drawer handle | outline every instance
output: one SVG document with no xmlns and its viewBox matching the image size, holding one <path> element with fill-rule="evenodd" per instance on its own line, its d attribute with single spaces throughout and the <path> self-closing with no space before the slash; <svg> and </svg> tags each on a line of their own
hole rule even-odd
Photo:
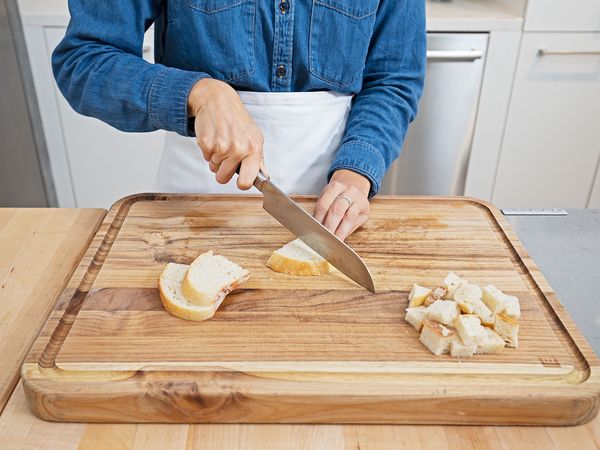
<svg viewBox="0 0 600 450">
<path fill-rule="evenodd" d="M 557 49 L 559 50 L 553 50 L 540 48 L 538 51 L 538 56 L 557 55 L 596 55 L 600 56 L 600 50 L 563 50 Z"/>
<path fill-rule="evenodd" d="M 445 61 L 449 62 L 462 61 L 474 61 L 482 58 L 483 52 L 479 50 L 466 50 L 458 51 L 436 50 L 427 50 L 427 59 L 431 61 Z"/>
</svg>

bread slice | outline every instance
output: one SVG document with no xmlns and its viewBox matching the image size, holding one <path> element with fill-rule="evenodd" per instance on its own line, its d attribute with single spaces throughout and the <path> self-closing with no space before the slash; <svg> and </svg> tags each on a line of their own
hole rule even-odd
<svg viewBox="0 0 600 450">
<path fill-rule="evenodd" d="M 229 293 L 245 282 L 249 278 L 249 273 L 241 267 L 222 256 L 218 255 L 214 255 L 211 250 L 200 255 L 193 261 L 184 277 L 182 285 L 182 292 L 184 297 L 188 302 L 201 306 L 209 306 L 221 301 Z"/>
<path fill-rule="evenodd" d="M 495 331 L 489 328 L 484 327 L 485 335 L 484 339 L 478 344 L 476 354 L 493 354 L 501 352 L 505 345 L 503 338 L 498 335 Z"/>
<path fill-rule="evenodd" d="M 409 308 L 417 307 L 423 305 L 426 297 L 431 293 L 431 289 L 426 288 L 421 286 L 417 284 L 413 284 L 413 285 L 408 297 L 409 301 Z"/>
<path fill-rule="evenodd" d="M 300 276 L 318 276 L 330 272 L 330 267 L 329 263 L 303 242 L 299 238 L 285 245 L 281 248 L 273 252 L 266 265 L 274 271 L 291 275 Z"/>
<path fill-rule="evenodd" d="M 429 306 L 426 311 L 427 315 L 427 319 L 435 321 L 448 326 L 452 325 L 456 317 L 460 314 L 460 310 L 456 302 L 449 300 L 438 300 Z"/>
<path fill-rule="evenodd" d="M 499 336 L 503 338 L 508 347 L 518 348 L 518 340 L 519 324 L 518 320 L 504 313 L 497 313 L 495 322 L 494 329 Z"/>
<path fill-rule="evenodd" d="M 456 288 L 462 283 L 467 281 L 461 278 L 457 274 L 450 272 L 446 277 L 443 282 L 443 286 L 448 290 L 446 298 L 450 300 L 454 299 L 454 293 Z"/>
<path fill-rule="evenodd" d="M 189 269 L 188 265 L 172 263 L 168 263 L 162 272 L 159 278 L 159 288 L 160 298 L 163 305 L 168 312 L 177 317 L 188 320 L 197 321 L 201 321 L 209 319 L 214 315 L 217 309 L 224 298 L 224 296 L 218 301 L 209 306 L 201 306 L 195 305 L 187 301 L 182 292 L 182 283 L 185 276 Z"/>
<path fill-rule="evenodd" d="M 419 307 L 407 308 L 405 318 L 408 323 L 409 323 L 419 332 L 422 328 L 423 322 L 427 317 L 427 308 L 424 306 L 417 306 Z"/>
<path fill-rule="evenodd" d="M 451 343 L 456 337 L 456 332 L 437 322 L 429 320 L 423 321 L 423 326 L 419 340 L 435 355 L 438 356 L 449 352 Z"/>
<path fill-rule="evenodd" d="M 463 343 L 467 345 L 477 345 L 485 339 L 486 335 L 486 328 L 482 326 L 481 322 L 478 316 L 470 314 L 464 314 L 466 315 L 461 315 L 456 318 L 454 324 L 459 335 Z"/>
<path fill-rule="evenodd" d="M 462 342 L 459 338 L 452 340 L 450 348 L 450 355 L 453 357 L 468 357 L 472 356 L 476 353 L 477 349 L 477 345 L 467 345 Z"/>
</svg>

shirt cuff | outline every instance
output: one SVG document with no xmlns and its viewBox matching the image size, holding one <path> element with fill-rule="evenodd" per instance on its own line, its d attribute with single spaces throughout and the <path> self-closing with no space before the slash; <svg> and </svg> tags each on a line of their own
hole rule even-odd
<svg viewBox="0 0 600 450">
<path fill-rule="evenodd" d="M 334 172 L 341 169 L 348 169 L 365 176 L 371 183 L 369 198 L 373 197 L 378 192 L 386 170 L 385 161 L 380 151 L 370 144 L 359 141 L 348 141 L 341 145 L 338 150 L 335 158 L 330 168 L 328 176 L 328 182 Z"/>
<path fill-rule="evenodd" d="M 188 136 L 188 120 L 187 103 L 190 90 L 196 82 L 204 78 L 208 78 L 210 75 L 199 72 L 193 72 L 167 67 L 163 67 L 153 81 L 149 91 L 148 108 L 148 112 L 150 119 L 155 127 L 169 131 L 173 131 L 184 136 Z"/>
</svg>

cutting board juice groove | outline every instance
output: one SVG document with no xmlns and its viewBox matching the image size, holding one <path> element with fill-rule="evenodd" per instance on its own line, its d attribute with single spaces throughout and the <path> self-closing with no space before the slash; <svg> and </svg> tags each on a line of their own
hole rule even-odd
<svg viewBox="0 0 600 450">
<path fill-rule="evenodd" d="M 374 199 L 370 224 L 348 240 L 373 271 L 379 292 L 371 295 L 338 274 L 308 279 L 275 274 L 263 266 L 271 251 L 292 237 L 260 208 L 260 198 L 246 197 L 146 194 L 124 198 L 112 208 L 26 360 L 22 372 L 29 405 L 35 414 L 47 420 L 106 422 L 253 423 L 423 423 L 564 425 L 587 422 L 597 413 L 599 402 L 598 360 L 500 213 L 491 205 L 471 199 L 398 197 Z M 430 355 L 417 341 L 418 335 L 403 319 L 410 283 L 435 284 L 451 269 L 478 283 L 492 282 L 523 299 L 521 348 L 462 361 Z M 157 276 L 166 261 L 190 262 L 196 254 L 211 248 L 240 263 L 253 274 L 244 289 L 229 296 L 213 319 L 200 323 L 179 320 L 162 311 L 156 288 Z M 298 198 L 309 209 L 315 199 Z"/>
</svg>

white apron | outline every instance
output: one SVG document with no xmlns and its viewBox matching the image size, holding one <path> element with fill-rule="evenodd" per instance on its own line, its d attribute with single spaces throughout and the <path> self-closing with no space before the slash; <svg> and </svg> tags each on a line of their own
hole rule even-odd
<svg viewBox="0 0 600 450">
<path fill-rule="evenodd" d="M 318 194 L 326 184 L 328 171 L 344 133 L 352 96 L 323 91 L 315 92 L 274 93 L 258 92 L 238 92 L 242 101 L 264 136 L 264 152 L 265 164 L 273 182 L 287 194 Z M 226 185 L 218 184 L 194 138 L 184 137 L 172 132 L 166 132 L 164 148 L 157 176 L 157 191 L 162 192 L 210 193 L 241 193 L 236 184 L 237 175 Z"/>
</svg>

